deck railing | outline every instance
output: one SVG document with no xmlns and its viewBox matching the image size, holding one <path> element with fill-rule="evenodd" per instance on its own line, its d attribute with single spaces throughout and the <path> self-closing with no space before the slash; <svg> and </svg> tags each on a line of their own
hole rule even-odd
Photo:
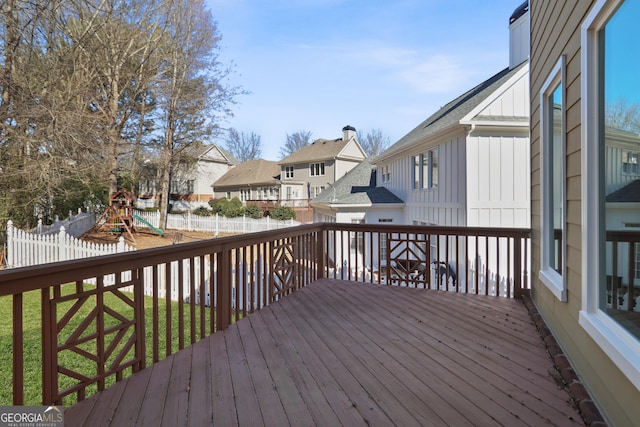
<svg viewBox="0 0 640 427">
<path fill-rule="evenodd" d="M 12 398 L 13 404 L 71 404 L 196 342 L 323 276 L 383 285 L 407 286 L 509 297 L 518 296 L 529 287 L 529 230 L 515 229 L 455 228 L 410 226 L 375 226 L 355 224 L 324 223 L 222 238 L 67 262 L 0 271 L 0 297 L 12 299 L 12 379 L 7 369 L 2 369 L 0 381 L 13 383 Z M 34 293 L 41 319 L 37 328 L 30 324 Z M 25 395 L 25 388 L 32 390 L 35 381 L 41 396 Z M 143 296 L 145 284 L 152 287 L 152 296 Z M 31 369 L 41 369 L 41 375 L 33 377 Z"/>
</svg>

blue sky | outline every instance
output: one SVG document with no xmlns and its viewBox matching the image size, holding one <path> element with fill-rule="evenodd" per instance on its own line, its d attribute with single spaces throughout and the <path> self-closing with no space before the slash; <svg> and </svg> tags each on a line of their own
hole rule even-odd
<svg viewBox="0 0 640 427">
<path fill-rule="evenodd" d="M 311 131 L 313 139 L 342 137 L 342 127 L 350 125 L 366 133 L 375 127 L 395 142 L 447 102 L 508 66 L 509 43 L 508 18 L 523 0 L 207 0 L 222 37 L 221 61 L 226 64 L 233 62 L 236 71 L 229 82 L 251 92 L 238 98 L 238 104 L 233 107 L 234 115 L 224 125 L 245 133 L 254 132 L 261 136 L 264 159 L 277 160 L 280 147 L 284 145 L 287 135 L 299 131 Z"/>
</svg>

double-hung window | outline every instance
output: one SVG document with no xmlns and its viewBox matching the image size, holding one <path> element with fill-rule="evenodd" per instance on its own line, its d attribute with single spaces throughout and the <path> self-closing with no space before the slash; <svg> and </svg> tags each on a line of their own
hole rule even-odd
<svg viewBox="0 0 640 427">
<path fill-rule="evenodd" d="M 567 291 L 564 276 L 566 253 L 566 189 L 565 108 L 563 86 L 565 72 L 564 55 L 557 63 L 543 86 L 540 95 L 541 163 L 541 220 L 542 224 L 541 245 L 541 262 L 540 279 L 560 301 L 567 301 Z"/>
<path fill-rule="evenodd" d="M 438 148 L 434 148 L 411 158 L 413 167 L 412 169 L 413 187 L 414 190 L 421 189 L 432 189 L 438 187 Z"/>
<path fill-rule="evenodd" d="M 285 166 L 284 169 L 284 178 L 286 179 L 290 179 L 294 177 L 294 167 L 292 166 Z"/>
<path fill-rule="evenodd" d="M 636 151 L 622 150 L 622 170 L 624 174 L 636 176 L 640 176 L 640 167 L 638 162 L 640 155 L 640 153 Z"/>
<path fill-rule="evenodd" d="M 438 148 L 431 149 L 433 150 L 428 150 L 423 156 L 422 160 L 423 170 L 423 178 L 422 187 L 426 189 L 435 188 L 438 186 Z"/>
<path fill-rule="evenodd" d="M 316 163 L 311 163 L 310 166 L 310 176 L 324 176 L 325 174 L 325 163 L 323 162 L 320 162 Z"/>
</svg>

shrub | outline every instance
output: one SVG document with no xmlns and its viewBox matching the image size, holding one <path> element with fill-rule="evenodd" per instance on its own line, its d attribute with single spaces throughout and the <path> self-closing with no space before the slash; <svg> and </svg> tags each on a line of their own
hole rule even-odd
<svg viewBox="0 0 640 427">
<path fill-rule="evenodd" d="M 192 214 L 200 216 L 211 216 L 213 213 L 214 212 L 210 209 L 204 206 L 201 206 L 197 208 L 192 210 Z"/>
<path fill-rule="evenodd" d="M 215 213 L 222 214 L 222 213 L 226 208 L 229 202 L 229 200 L 225 198 L 221 198 L 223 199 L 215 199 L 217 200 L 212 199 L 208 202 L 212 209 L 213 213 Z"/>
<path fill-rule="evenodd" d="M 275 206 L 270 212 L 271 218 L 278 220 L 287 220 L 296 218 L 296 214 L 293 208 L 286 206 Z"/>
<path fill-rule="evenodd" d="M 262 218 L 263 214 L 261 208 L 256 204 L 252 204 L 247 206 L 244 210 L 244 214 L 249 217 L 254 219 L 258 219 Z"/>
</svg>

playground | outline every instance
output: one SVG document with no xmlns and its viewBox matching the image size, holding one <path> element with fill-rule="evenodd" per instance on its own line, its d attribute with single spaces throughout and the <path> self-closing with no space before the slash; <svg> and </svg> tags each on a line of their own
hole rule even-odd
<svg viewBox="0 0 640 427">
<path fill-rule="evenodd" d="M 134 200 L 133 195 L 125 190 L 120 190 L 112 195 L 108 206 L 99 218 L 93 228 L 82 236 L 82 240 L 97 243 L 117 243 L 120 236 L 124 237 L 127 244 L 142 249 L 200 240 L 209 239 L 213 237 L 212 233 L 170 230 L 166 232 L 157 228 L 133 213 Z M 134 227 L 134 219 L 144 224 L 144 227 Z"/>
</svg>

